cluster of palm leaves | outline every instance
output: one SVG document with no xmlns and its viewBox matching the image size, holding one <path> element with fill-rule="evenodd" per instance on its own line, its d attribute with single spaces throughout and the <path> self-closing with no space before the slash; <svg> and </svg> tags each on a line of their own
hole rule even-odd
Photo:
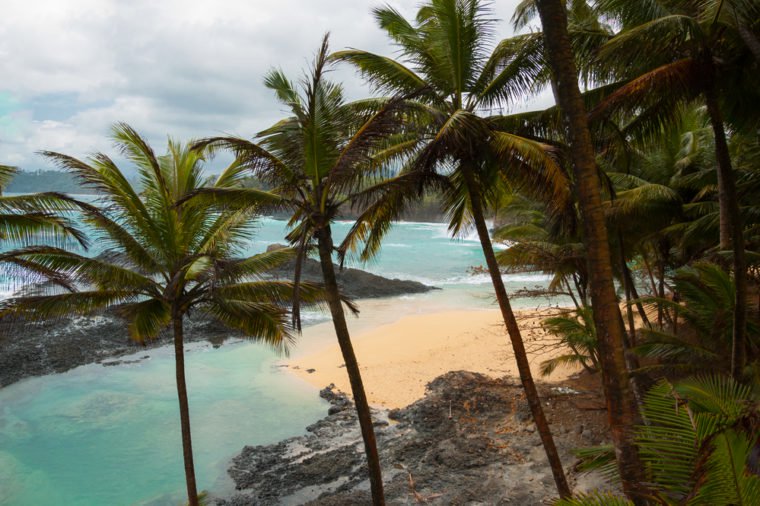
<svg viewBox="0 0 760 506">
<path fill-rule="evenodd" d="M 543 366 L 546 373 L 565 361 L 602 373 L 619 479 L 625 494 L 637 505 L 654 499 L 675 502 L 696 497 L 727 498 L 726 492 L 705 484 L 728 452 L 747 447 L 746 428 L 756 411 L 715 412 L 691 389 L 688 396 L 666 382 L 649 391 L 641 411 L 642 389 L 666 375 L 670 377 L 711 362 L 733 377 L 724 405 L 743 406 L 748 395 L 739 384 L 750 382 L 759 357 L 757 315 L 748 303 L 759 282 L 760 213 L 754 196 L 760 188 L 760 88 L 760 3 L 756 0 L 523 0 L 512 18 L 519 35 L 496 40 L 497 22 L 480 0 L 428 0 L 410 21 L 390 5 L 372 10 L 378 24 L 398 50 L 395 58 L 351 48 L 330 54 L 326 36 L 309 70 L 296 82 L 276 69 L 266 75 L 265 84 L 287 109 L 289 116 L 251 138 L 213 137 L 186 146 L 170 141 L 167 154 L 159 157 L 130 126 L 116 125 L 113 136 L 139 175 L 141 189 L 133 188 L 113 161 L 102 153 L 85 162 L 57 153 L 44 154 L 102 195 L 96 206 L 56 194 L 1 199 L 0 234 L 26 245 L 0 257 L 11 268 L 49 283 L 3 303 L 2 314 L 20 321 L 114 308 L 129 321 L 130 335 L 139 340 L 154 338 L 166 327 L 173 331 L 189 502 L 197 504 L 182 354 L 184 316 L 198 310 L 228 326 L 282 349 L 300 329 L 301 303 L 327 303 L 350 380 L 366 451 L 373 504 L 384 504 L 382 475 L 370 413 L 343 308 L 356 309 L 338 291 L 333 260 L 353 256 L 366 261 L 379 251 L 386 231 L 411 207 L 432 194 L 439 198 L 452 235 L 476 230 L 529 404 L 561 497 L 571 493 L 531 373 L 520 332 L 501 274 L 535 270 L 551 275 L 550 293 L 568 295 L 575 311 L 546 323 L 571 352 Z M 656 478 L 677 462 L 653 459 L 652 450 L 657 429 L 665 421 L 657 399 L 676 400 L 677 428 L 706 449 L 688 462 L 700 478 L 678 486 Z M 290 211 L 288 249 L 240 259 L 240 249 L 261 206 Z M 354 67 L 373 91 L 373 97 L 348 103 L 340 85 L 327 79 L 328 68 L 341 63 Z M 75 213 L 109 250 L 95 259 L 73 250 L 65 242 L 87 243 L 66 213 Z M 551 86 L 558 104 L 542 111 L 507 114 L 521 99 Z M 213 180 L 202 176 L 202 163 L 218 149 L 233 152 L 236 161 Z M 325 285 L 317 287 L 300 281 L 301 264 L 314 251 L 319 257 Z M 346 209 L 359 216 L 344 241 L 334 245 L 331 224 Z M 294 282 L 277 282 L 262 277 L 273 265 L 295 258 Z M 610 496 L 588 496 L 588 503 L 626 503 Z M 491 233 L 485 216 L 499 215 L 500 226 Z M 750 479 L 741 498 L 751 497 L 758 485 Z M 492 241 L 506 242 L 511 247 L 496 254 Z M 254 178 L 266 190 L 249 187 L 247 178 Z M 28 244 L 39 236 L 56 241 Z M 2 167 L 0 184 L 11 174 Z"/>
<path fill-rule="evenodd" d="M 112 136 L 123 155 L 133 163 L 142 189 L 138 191 L 108 155 L 98 154 L 85 162 L 60 153 L 44 152 L 49 159 L 77 177 L 82 184 L 99 192 L 96 204 L 56 195 L 3 197 L 17 213 L 7 215 L 7 239 L 39 242 L 0 254 L 0 260 L 14 272 L 23 272 L 28 279 L 47 282 L 43 284 L 32 284 L 1 304 L 2 317 L 23 322 L 113 309 L 127 321 L 130 337 L 139 342 L 154 339 L 165 329 L 170 327 L 175 349 L 177 386 L 188 497 L 192 505 L 198 502 L 193 459 L 188 400 L 184 364 L 184 319 L 191 311 L 203 314 L 244 336 L 264 342 L 283 352 L 293 338 L 287 307 L 293 292 L 293 283 L 269 279 L 267 272 L 295 255 L 289 248 L 246 257 L 239 256 L 252 232 L 257 210 L 255 204 L 229 209 L 186 198 L 201 187 L 220 189 L 236 187 L 245 173 L 238 164 L 233 164 L 212 180 L 203 175 L 204 152 L 170 140 L 165 156 L 157 156 L 141 136 L 126 124 L 115 125 Z M 74 217 L 90 231 L 91 241 L 97 243 L 104 253 L 94 257 L 45 239 L 52 234 L 63 239 L 71 235 L 85 245 L 83 235 L 71 223 Z M 310 304 L 324 299 L 317 286 L 300 284 L 300 296 Z M 27 205 L 37 209 L 22 214 L 24 235 L 11 235 L 20 228 L 18 211 L 28 211 Z M 44 212 L 44 206 L 68 213 L 69 218 Z"/>
<path fill-rule="evenodd" d="M 705 375 L 686 378 L 673 382 L 663 379 L 650 389 L 644 400 L 642 411 L 647 423 L 638 427 L 636 437 L 646 469 L 648 486 L 647 500 L 654 504 L 672 505 L 681 504 L 755 504 L 760 496 L 760 468 L 757 461 L 757 435 L 760 428 L 760 407 L 757 394 L 747 385 L 742 385 L 726 375 Z M 584 469 L 598 469 L 614 483 L 620 479 L 611 450 L 609 446 L 583 450 Z M 613 493 L 592 492 L 556 502 L 557 506 L 586 505 L 633 505 L 632 501 Z"/>
</svg>

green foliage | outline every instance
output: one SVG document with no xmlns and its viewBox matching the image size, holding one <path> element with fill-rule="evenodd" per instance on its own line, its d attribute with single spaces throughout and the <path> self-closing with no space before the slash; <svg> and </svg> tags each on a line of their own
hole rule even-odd
<svg viewBox="0 0 760 506">
<path fill-rule="evenodd" d="M 381 197 L 360 216 L 355 229 L 357 236 L 366 240 L 365 257 L 376 248 L 389 225 L 425 188 L 444 191 L 444 206 L 452 233 L 456 235 L 473 226 L 473 194 L 477 193 L 480 207 L 494 207 L 508 185 L 517 188 L 556 208 L 566 205 L 570 198 L 568 177 L 553 146 L 539 139 L 498 127 L 503 118 L 483 113 L 498 105 L 504 105 L 522 96 L 540 69 L 530 58 L 515 60 L 514 45 L 507 43 L 491 44 L 494 22 L 486 5 L 478 1 L 431 0 L 421 7 L 415 20 L 407 20 L 397 11 L 389 7 L 378 8 L 373 11 L 380 26 L 400 51 L 398 60 L 360 50 L 339 51 L 333 55 L 334 59 L 352 64 L 378 92 L 400 94 L 415 92 L 413 112 L 404 118 L 414 131 L 413 142 L 408 150 L 398 179 L 384 188 Z"/>
<path fill-rule="evenodd" d="M 580 365 L 590 372 L 595 372 L 599 370 L 599 358 L 598 343 L 593 318 L 592 308 L 585 306 L 573 312 L 543 320 L 543 325 L 546 330 L 559 338 L 559 344 L 570 349 L 572 353 L 559 356 L 542 362 L 540 371 L 543 376 L 548 376 L 560 365 Z"/>
<path fill-rule="evenodd" d="M 86 162 L 63 154 L 46 152 L 45 156 L 73 175 L 84 185 L 101 195 L 98 206 L 70 199 L 65 202 L 76 206 L 83 222 L 93 231 L 94 237 L 105 253 L 94 258 L 53 246 L 30 246 L 2 254 L 0 260 L 18 270 L 50 281 L 60 289 L 47 288 L 53 293 L 26 293 L 2 302 L 2 317 L 33 320 L 88 313 L 115 306 L 127 320 L 132 338 L 141 341 L 155 338 L 172 320 L 192 310 L 205 313 L 231 328 L 283 351 L 291 338 L 286 316 L 286 306 L 292 295 L 292 285 L 264 278 L 266 271 L 292 257 L 292 251 L 280 250 L 244 258 L 236 256 L 252 232 L 256 211 L 256 203 L 232 209 L 185 198 L 207 183 L 203 171 L 204 154 L 169 140 L 167 154 L 157 157 L 150 146 L 129 125 L 119 124 L 113 128 L 113 136 L 122 154 L 134 164 L 141 188 L 139 192 L 114 162 L 104 154 L 97 154 Z M 234 163 L 210 184 L 221 190 L 235 188 L 242 176 L 240 167 Z M 317 287 L 304 286 L 301 293 L 307 302 L 316 302 L 320 297 Z"/>
<path fill-rule="evenodd" d="M 577 494 L 570 498 L 565 499 L 561 499 L 553 503 L 556 506 L 633 506 L 633 502 L 626 498 L 618 496 L 610 492 L 593 492 Z"/>
<path fill-rule="evenodd" d="M 673 309 L 683 323 L 678 326 L 679 332 L 674 333 L 656 329 L 641 329 L 645 341 L 635 350 L 642 356 L 656 358 L 665 366 L 683 371 L 697 371 L 706 368 L 728 371 L 730 367 L 730 353 L 732 336 L 733 314 L 736 293 L 732 279 L 727 272 L 717 265 L 709 262 L 698 262 L 693 265 L 679 268 L 672 277 L 673 290 L 679 295 L 680 303 L 667 299 L 647 299 L 647 304 L 656 304 Z M 751 353 L 756 355 L 758 351 L 760 328 L 756 313 L 750 312 L 747 329 L 748 342 Z"/>
<path fill-rule="evenodd" d="M 749 386 L 737 383 L 730 376 L 706 375 L 671 383 L 663 379 L 645 395 L 642 415 L 647 423 L 638 428 L 636 442 L 648 473 L 647 494 L 653 502 L 660 504 L 756 504 L 760 501 L 760 477 L 752 468 L 752 454 L 756 447 L 760 421 L 757 397 L 753 395 Z M 589 504 L 617 504 L 612 496 L 594 494 L 576 497 L 572 502 L 556 504 Z M 603 466 L 607 464 L 604 456 L 610 453 L 595 449 L 584 454 L 587 460 L 592 456 Z"/>
<path fill-rule="evenodd" d="M 5 247 L 23 244 L 43 244 L 47 243 L 64 244 L 78 243 L 80 246 L 87 247 L 87 241 L 84 235 L 66 213 L 75 209 L 76 205 L 65 195 L 58 193 L 37 193 L 28 195 L 12 196 L 2 195 L 2 191 L 15 179 L 20 172 L 14 167 L 0 165 L 0 239 Z"/>
<path fill-rule="evenodd" d="M 501 197 L 498 217 L 502 224 L 493 233 L 493 240 L 504 243 L 510 247 L 496 252 L 497 260 L 504 272 L 541 272 L 552 276 L 548 289 L 552 294 L 561 293 L 571 295 L 578 309 L 586 304 L 587 280 L 587 266 L 585 248 L 580 239 L 575 232 L 577 217 L 575 210 L 567 210 L 562 215 L 548 216 L 543 205 L 516 192 L 512 192 Z"/>
<path fill-rule="evenodd" d="M 328 58 L 328 39 L 326 35 L 308 75 L 298 82 L 293 82 L 279 70 L 270 70 L 265 79 L 265 84 L 292 114 L 257 135 L 255 142 L 233 137 L 208 138 L 196 143 L 195 149 L 226 149 L 235 153 L 237 166 L 272 190 L 266 192 L 250 188 L 238 189 L 203 188 L 194 192 L 193 200 L 233 208 L 244 208 L 264 202 L 288 211 L 290 232 L 287 238 L 299 251 L 297 264 L 300 264 L 320 232 L 330 230 L 330 224 L 340 216 L 342 210 L 351 209 L 360 213 L 404 178 L 394 177 L 388 165 L 404 156 L 403 144 L 413 136 L 399 133 L 400 115 L 409 112 L 408 104 L 400 98 L 372 99 L 350 102 L 345 101 L 342 87 L 326 78 L 330 62 Z M 338 252 L 342 255 L 356 249 L 364 236 L 364 228 L 358 226 L 351 230 Z M 294 300 L 294 325 L 300 327 L 298 296 Z M 379 244 L 367 244 L 364 260 L 376 252 Z"/>
<path fill-rule="evenodd" d="M 689 499 L 698 504 L 754 504 L 760 501 L 760 477 L 747 471 L 749 453 L 754 445 L 757 432 L 757 400 L 752 398 L 749 387 L 737 383 L 728 376 L 711 375 L 681 381 L 673 385 L 664 380 L 650 391 L 646 397 L 643 415 L 650 424 L 641 428 L 637 441 L 654 483 L 652 492 L 673 501 Z M 716 502 L 708 500 L 722 498 Z"/>
</svg>

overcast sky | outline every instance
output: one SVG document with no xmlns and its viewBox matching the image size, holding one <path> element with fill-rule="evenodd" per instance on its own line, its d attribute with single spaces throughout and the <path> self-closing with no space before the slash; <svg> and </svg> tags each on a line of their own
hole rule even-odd
<svg viewBox="0 0 760 506">
<path fill-rule="evenodd" d="M 167 134 L 182 140 L 225 133 L 249 137 L 282 117 L 283 111 L 262 84 L 262 76 L 272 66 L 280 67 L 296 79 L 308 64 L 326 31 L 331 31 L 331 50 L 353 47 L 393 55 L 393 50 L 371 16 L 370 9 L 386 2 L 370 0 L 3 0 L 0 21 L 0 163 L 31 169 L 46 168 L 46 161 L 34 153 L 43 148 L 82 157 L 96 151 L 113 152 L 107 134 L 114 121 L 126 121 L 147 137 L 157 151 L 163 152 Z M 493 17 L 499 19 L 496 36 L 501 39 L 512 34 L 509 19 L 518 0 L 498 0 L 492 5 Z M 351 97 L 358 98 L 368 92 L 350 68 L 337 69 L 333 77 L 343 81 Z M 409 17 L 415 14 L 418 0 L 391 0 L 387 2 Z M 541 108 L 552 101 L 547 95 L 520 107 Z"/>
</svg>

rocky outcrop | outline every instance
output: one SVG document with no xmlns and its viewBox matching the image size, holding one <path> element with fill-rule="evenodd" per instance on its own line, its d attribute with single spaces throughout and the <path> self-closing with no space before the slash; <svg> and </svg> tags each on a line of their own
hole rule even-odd
<svg viewBox="0 0 760 506">
<path fill-rule="evenodd" d="M 388 504 L 501 504 L 540 505 L 557 494 L 539 438 L 531 421 L 529 409 L 518 382 L 508 379 L 492 379 L 479 374 L 459 371 L 448 373 L 429 383 L 426 397 L 403 409 L 373 411 Z M 352 402 L 328 387 L 321 394 L 331 402 L 330 415 L 307 428 L 307 434 L 267 446 L 247 447 L 235 458 L 229 471 L 239 492 L 231 498 L 217 499 L 217 506 L 268 505 L 354 505 L 371 503 L 361 437 Z M 598 394 L 545 388 L 542 392 L 559 449 L 568 470 L 575 460 L 570 453 L 573 448 L 599 443 L 605 438 L 603 405 L 597 406 Z M 571 479 L 578 489 L 586 488 L 588 480 L 579 484 L 571 471 Z M 602 409 L 587 410 L 588 401 Z"/>
<path fill-rule="evenodd" d="M 95 362 L 102 362 L 106 365 L 113 365 L 112 358 L 136 353 L 143 349 L 171 344 L 170 336 L 164 335 L 153 342 L 138 344 L 130 340 L 124 321 L 112 311 L 92 316 L 79 316 L 40 322 L 0 322 L 0 387 L 8 385 L 26 377 L 64 372 L 77 366 Z M 355 269 L 344 269 L 337 274 L 344 295 L 352 299 L 393 296 L 428 291 L 432 288 L 417 282 L 385 278 Z M 186 319 L 186 341 L 208 340 L 217 345 L 235 334 L 221 325 L 203 318 L 196 314 Z M 317 283 L 321 282 L 321 272 L 318 262 L 309 259 L 304 266 L 303 279 Z M 293 262 L 272 272 L 274 276 L 285 279 L 292 279 Z"/>
<path fill-rule="evenodd" d="M 124 320 L 112 312 L 91 316 L 77 316 L 40 322 L 0 322 L 0 388 L 27 377 L 64 372 L 78 366 L 97 362 L 106 366 L 122 364 L 121 357 L 172 343 L 170 336 L 165 333 L 153 341 L 140 344 L 130 340 Z M 228 329 L 211 321 L 187 318 L 186 323 L 186 342 L 207 340 L 215 345 L 220 345 L 226 338 L 233 337 Z"/>
<path fill-rule="evenodd" d="M 341 268 L 335 264 L 336 277 L 342 294 L 351 299 L 377 298 L 428 292 L 436 288 L 415 281 L 385 278 L 362 270 L 351 268 Z M 315 259 L 305 258 L 302 269 L 302 280 L 317 283 L 322 282 L 322 273 L 320 263 Z M 294 275 L 295 259 L 272 271 L 272 275 L 278 278 L 292 280 Z M 283 245 L 271 245 L 269 249 L 283 248 Z"/>
</svg>

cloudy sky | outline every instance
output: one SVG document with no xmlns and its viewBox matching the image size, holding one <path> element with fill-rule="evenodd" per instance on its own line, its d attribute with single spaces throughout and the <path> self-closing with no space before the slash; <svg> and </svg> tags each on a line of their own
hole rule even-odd
<svg viewBox="0 0 760 506">
<path fill-rule="evenodd" d="M 225 133 L 249 137 L 280 118 L 283 112 L 262 84 L 262 74 L 275 65 L 297 78 L 316 50 L 324 33 L 330 30 L 332 50 L 353 47 L 393 55 L 393 50 L 371 16 L 370 8 L 383 4 L 382 0 L 4 0 L 0 20 L 0 163 L 31 169 L 46 168 L 46 162 L 34 152 L 45 148 L 81 157 L 96 151 L 113 152 L 107 137 L 110 125 L 117 121 L 129 122 L 160 150 L 168 134 L 181 140 Z M 493 5 L 493 17 L 500 19 L 496 36 L 505 37 L 512 33 L 508 21 L 518 0 L 497 0 Z M 350 68 L 336 70 L 334 77 L 344 82 L 350 96 L 357 98 L 368 92 Z M 411 18 L 415 14 L 418 0 L 391 0 L 387 2 Z M 520 108 L 543 106 L 551 101 L 546 95 Z"/>
</svg>

